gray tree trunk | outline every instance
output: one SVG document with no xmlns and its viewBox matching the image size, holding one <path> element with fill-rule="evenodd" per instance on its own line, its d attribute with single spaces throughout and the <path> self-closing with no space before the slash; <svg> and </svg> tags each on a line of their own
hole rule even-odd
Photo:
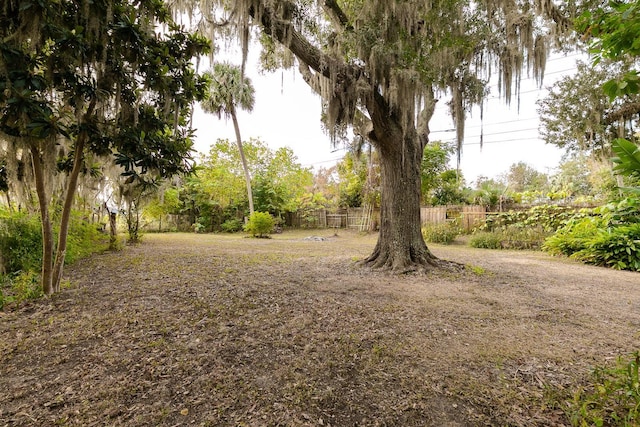
<svg viewBox="0 0 640 427">
<path fill-rule="evenodd" d="M 58 237 L 58 244 L 55 259 L 52 282 L 53 292 L 59 292 L 60 286 L 66 255 L 68 234 L 72 207 L 75 196 L 79 176 L 83 161 L 84 140 L 85 138 L 82 134 L 77 140 L 74 148 L 75 154 L 73 167 L 69 177 L 61 216 L 60 227 Z"/>
<path fill-rule="evenodd" d="M 41 283 L 44 295 L 49 295 L 54 292 L 53 283 L 53 248 L 54 246 L 52 225 L 49 210 L 49 195 L 47 194 L 46 187 L 44 180 L 44 167 L 43 162 L 39 148 L 32 142 L 30 146 L 36 189 L 40 211 L 42 226 L 42 239 L 43 249 L 42 258 Z"/>
<path fill-rule="evenodd" d="M 252 192 L 251 178 L 246 159 L 244 152 L 240 131 L 236 113 L 234 106 L 231 110 L 231 115 L 234 126 L 236 136 L 236 140 L 243 168 L 245 177 L 247 192 L 249 203 L 249 207 L 250 215 L 254 213 L 254 206 Z"/>
</svg>

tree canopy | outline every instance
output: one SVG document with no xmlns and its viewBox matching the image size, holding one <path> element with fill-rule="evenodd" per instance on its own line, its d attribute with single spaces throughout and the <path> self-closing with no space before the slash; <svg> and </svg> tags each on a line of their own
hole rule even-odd
<svg viewBox="0 0 640 427">
<path fill-rule="evenodd" d="M 602 88 L 607 82 L 623 78 L 629 69 L 629 63 L 616 64 L 606 61 L 594 66 L 579 61 L 575 75 L 562 78 L 551 86 L 549 94 L 537 104 L 541 122 L 541 135 L 545 142 L 564 148 L 568 153 L 577 154 L 584 153 L 603 158 L 609 157 L 611 153 L 610 142 L 619 135 L 629 137 L 633 132 L 640 109 L 640 96 L 633 94 L 615 99 L 611 101 Z"/>
</svg>

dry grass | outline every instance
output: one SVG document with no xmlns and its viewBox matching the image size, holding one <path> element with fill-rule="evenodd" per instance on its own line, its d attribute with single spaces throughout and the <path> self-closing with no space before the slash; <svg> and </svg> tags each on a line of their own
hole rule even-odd
<svg viewBox="0 0 640 427">
<path fill-rule="evenodd" d="M 167 234 L 145 236 L 143 245 L 85 260 L 67 270 L 73 288 L 14 312 L 0 313 L 0 426 L 60 425 L 335 426 L 465 426 L 488 425 L 544 426 L 568 424 L 564 411 L 555 403 L 586 378 L 592 365 L 607 363 L 618 355 L 637 350 L 640 325 L 640 276 L 561 261 L 533 252 L 484 251 L 458 246 L 432 246 L 435 255 L 474 266 L 464 274 L 390 276 L 357 269 L 353 263 L 373 249 L 376 236 L 314 231 L 330 238 L 324 242 L 303 240 L 313 232 L 286 233 L 269 240 L 216 235 Z"/>
</svg>

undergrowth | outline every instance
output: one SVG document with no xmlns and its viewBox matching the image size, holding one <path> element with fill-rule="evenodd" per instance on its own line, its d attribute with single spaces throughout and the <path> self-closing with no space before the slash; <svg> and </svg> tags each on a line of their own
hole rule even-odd
<svg viewBox="0 0 640 427">
<path fill-rule="evenodd" d="M 570 220 L 552 236 L 546 240 L 543 249 L 552 254 L 568 256 L 586 263 L 623 270 L 640 271 L 640 199 L 629 198 L 616 203 L 609 204 L 595 210 L 594 216 L 578 217 Z"/>
<path fill-rule="evenodd" d="M 572 425 L 578 427 L 595 426 L 599 427 L 604 426 L 636 427 L 640 425 L 640 379 L 639 375 L 640 353 L 636 352 L 629 356 L 618 358 L 614 367 L 597 367 L 592 371 L 591 382 L 588 386 L 578 388 L 567 403 L 569 415 Z"/>
<path fill-rule="evenodd" d="M 453 221 L 454 222 L 448 222 L 436 224 L 427 224 L 422 227 L 422 234 L 426 242 L 428 243 L 449 244 L 453 242 L 460 233 L 460 229 L 457 222 Z"/>
<path fill-rule="evenodd" d="M 40 284 L 40 272 L 42 260 L 42 236 L 40 219 L 37 215 L 33 215 L 23 212 L 10 212 L 4 209 L 0 209 L 0 274 L 0 310 L 9 305 L 19 306 L 26 301 L 42 297 L 42 290 Z M 81 212 L 75 210 L 72 214 L 68 237 L 65 264 L 70 264 L 90 255 L 107 249 L 109 236 L 99 231 L 96 225 L 86 220 Z M 53 233 L 57 235 L 57 229 Z"/>
</svg>

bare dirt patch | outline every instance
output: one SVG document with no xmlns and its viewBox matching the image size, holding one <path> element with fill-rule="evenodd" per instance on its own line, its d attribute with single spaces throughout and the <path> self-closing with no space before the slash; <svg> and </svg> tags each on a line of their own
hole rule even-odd
<svg viewBox="0 0 640 427">
<path fill-rule="evenodd" d="M 314 233 L 285 233 L 272 239 L 247 239 L 237 236 L 177 234 L 147 235 L 141 245 L 87 259 L 66 270 L 72 286 L 58 295 L 15 311 L 0 313 L 0 426 L 62 425 L 167 426 L 469 426 L 492 425 L 541 426 L 569 424 L 563 409 L 552 405 L 554 394 L 560 395 L 587 378 L 589 370 L 639 348 L 640 314 L 640 274 L 613 271 L 551 258 L 540 253 L 477 250 L 459 246 L 431 246 L 436 256 L 472 266 L 464 273 L 393 276 L 361 270 L 353 265 L 373 249 L 375 236 L 315 231 L 326 240 L 304 240 Z"/>
</svg>

